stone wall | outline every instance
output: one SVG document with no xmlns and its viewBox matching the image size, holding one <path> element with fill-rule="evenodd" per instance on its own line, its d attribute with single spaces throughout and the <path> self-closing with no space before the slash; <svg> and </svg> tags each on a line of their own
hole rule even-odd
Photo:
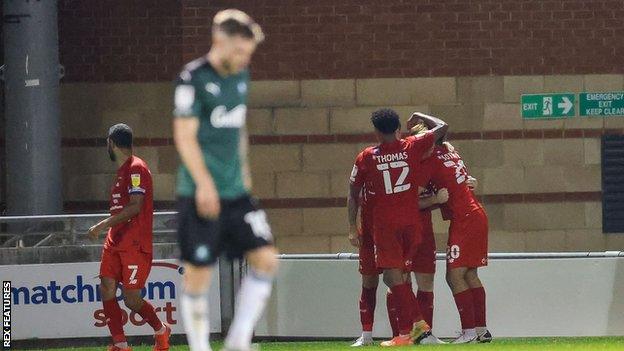
<svg viewBox="0 0 624 351">
<path fill-rule="evenodd" d="M 451 127 L 451 140 L 463 156 L 471 173 L 480 180 L 479 194 L 489 213 L 491 251 L 616 250 L 624 246 L 624 236 L 601 234 L 600 136 L 609 133 L 622 134 L 624 118 L 574 118 L 563 120 L 525 121 L 520 118 L 520 93 L 559 91 L 574 92 L 624 90 L 624 77 L 620 75 L 573 75 L 568 76 L 499 76 L 381 79 L 309 80 L 287 81 L 256 81 L 251 84 L 248 123 L 252 137 L 251 160 L 254 177 L 254 192 L 267 208 L 279 245 L 284 252 L 331 252 L 352 250 L 344 237 L 346 219 L 345 200 L 348 175 L 355 155 L 364 147 L 373 143 L 369 118 L 371 112 L 380 106 L 392 106 L 405 118 L 414 110 L 432 113 L 447 120 Z M 136 152 L 148 162 L 154 176 L 156 200 L 166 207 L 174 200 L 174 176 L 177 160 L 171 141 L 171 107 L 172 87 L 171 83 L 67 83 L 62 85 L 64 193 L 68 202 L 87 203 L 104 200 L 115 168 L 107 157 L 103 139 L 109 125 L 123 121 L 135 128 L 138 146 Z M 445 224 L 437 218 L 435 227 L 440 248 L 444 246 Z"/>
</svg>

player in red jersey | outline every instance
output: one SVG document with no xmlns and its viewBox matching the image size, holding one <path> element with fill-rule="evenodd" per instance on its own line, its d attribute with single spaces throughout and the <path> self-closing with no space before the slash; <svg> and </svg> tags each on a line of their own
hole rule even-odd
<svg viewBox="0 0 624 351">
<path fill-rule="evenodd" d="M 488 221 L 486 213 L 483 207 L 476 198 L 468 181 L 470 176 L 464 163 L 459 154 L 450 144 L 440 142 L 434 147 L 432 156 L 423 162 L 431 171 L 431 181 L 434 186 L 447 188 L 449 192 L 449 201 L 441 207 L 443 218 L 451 221 L 447 246 L 447 270 L 446 279 L 453 293 L 460 316 L 462 327 L 462 335 L 453 343 L 490 342 L 492 337 L 486 326 L 486 301 L 485 291 L 477 273 L 478 268 L 487 265 Z M 420 129 L 427 130 L 434 126 L 428 121 L 422 119 Z"/>
<path fill-rule="evenodd" d="M 416 305 L 413 311 L 409 306 L 415 299 L 414 294 L 405 282 L 403 276 L 406 265 L 419 241 L 419 208 L 416 201 L 418 194 L 417 174 L 424 155 L 436 141 L 445 135 L 448 127 L 445 123 L 437 118 L 418 113 L 413 114 L 408 123 L 412 123 L 417 118 L 424 119 L 436 126 L 420 137 L 410 137 L 400 140 L 400 123 L 398 115 L 392 109 L 382 109 L 374 112 L 371 119 L 379 142 L 378 146 L 366 148 L 357 156 L 350 180 L 350 191 L 348 199 L 349 239 L 358 237 L 357 218 L 359 198 L 364 185 L 375 194 L 373 213 L 373 231 L 376 265 L 383 270 L 383 282 L 391 289 L 399 307 L 399 335 L 381 346 L 396 346 L 431 342 L 438 339 L 430 333 L 430 328 L 422 318 Z"/>
<path fill-rule="evenodd" d="M 379 280 L 379 274 L 383 273 L 383 269 L 377 268 L 375 260 L 373 232 L 373 203 L 374 193 L 367 191 L 364 187 L 360 200 L 360 210 L 361 208 L 360 221 L 359 236 L 350 238 L 350 241 L 353 246 L 358 247 L 359 255 L 359 272 L 362 278 L 362 289 L 359 302 L 360 314 L 360 319 L 362 327 L 362 335 L 350 346 L 354 347 L 368 346 L 373 344 L 372 332 L 374 321 L 374 315 L 376 304 L 376 292 Z M 393 331 L 393 336 L 398 336 L 398 323 L 397 310 L 390 289 L 388 289 L 386 297 L 387 303 L 389 321 Z M 427 207 L 445 202 L 448 197 L 433 195 L 420 204 L 420 208 Z M 433 259 L 435 262 L 435 242 L 433 242 Z M 429 324 L 426 313 L 423 313 L 424 320 Z M 440 192 L 441 196 L 445 192 Z M 422 306 L 419 300 L 419 306 Z"/>
<path fill-rule="evenodd" d="M 370 192 L 364 187 L 360 197 L 360 226 L 357 236 L 349 238 L 352 245 L 358 247 L 359 257 L 359 270 L 362 280 L 362 289 L 359 302 L 360 318 L 362 329 L 362 335 L 350 346 L 355 347 L 368 346 L 373 344 L 372 333 L 376 303 L 376 292 L 379 280 L 379 276 L 383 271 L 376 266 L 375 260 L 373 234 L 373 217 L 372 213 L 373 207 L 372 203 L 374 194 Z"/>
<path fill-rule="evenodd" d="M 100 267 L 100 289 L 105 314 L 108 320 L 108 325 L 114 344 L 109 347 L 109 351 L 122 351 L 131 350 L 127 343 L 122 324 L 122 313 L 116 298 L 117 284 L 121 283 L 125 306 L 140 315 L 155 330 L 155 343 L 154 350 L 165 351 L 169 349 L 169 337 L 171 330 L 169 326 L 161 322 L 151 304 L 142 298 L 141 293 L 151 269 L 152 250 L 153 194 L 151 173 L 143 160 L 133 155 L 132 144 L 132 130 L 126 124 L 116 124 L 109 129 L 107 141 L 109 156 L 119 166 L 110 197 L 110 216 L 90 228 L 88 235 L 96 241 L 102 231 L 108 229 Z"/>
</svg>

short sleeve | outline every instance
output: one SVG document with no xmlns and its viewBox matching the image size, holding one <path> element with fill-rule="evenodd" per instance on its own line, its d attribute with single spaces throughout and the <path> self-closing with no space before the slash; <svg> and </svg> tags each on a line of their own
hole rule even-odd
<svg viewBox="0 0 624 351">
<path fill-rule="evenodd" d="M 410 147 L 410 153 L 415 156 L 416 159 L 422 159 L 425 154 L 434 146 L 435 140 L 435 134 L 431 131 L 427 131 L 427 132 L 417 136 L 413 136 L 407 137 L 411 144 Z"/>
<path fill-rule="evenodd" d="M 200 116 L 201 108 L 199 99 L 197 99 L 197 94 L 195 86 L 193 82 L 192 76 L 190 71 L 183 71 L 175 82 L 174 105 L 175 106 L 174 113 L 174 117 L 196 117 Z"/>
<path fill-rule="evenodd" d="M 134 165 L 130 167 L 130 181 L 128 189 L 128 193 L 131 195 L 144 195 L 146 192 L 149 185 L 148 179 L 149 175 L 148 170 L 144 167 L 140 165 Z"/>
<path fill-rule="evenodd" d="M 356 157 L 350 177 L 351 184 L 362 187 L 364 184 L 366 171 L 365 158 L 365 152 L 363 151 Z"/>
</svg>

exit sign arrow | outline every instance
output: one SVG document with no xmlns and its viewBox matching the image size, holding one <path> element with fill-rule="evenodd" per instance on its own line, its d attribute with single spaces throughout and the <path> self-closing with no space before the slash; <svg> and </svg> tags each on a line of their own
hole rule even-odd
<svg viewBox="0 0 624 351">
<path fill-rule="evenodd" d="M 569 113 L 570 111 L 574 106 L 574 105 L 567 96 L 562 96 L 563 102 L 558 103 L 558 107 L 561 109 L 563 109 L 563 112 L 561 112 L 565 115 Z"/>
<path fill-rule="evenodd" d="M 521 99 L 522 117 L 526 119 L 555 118 L 575 117 L 575 94 L 561 93 L 553 93 L 551 94 L 528 94 L 522 95 Z"/>
</svg>

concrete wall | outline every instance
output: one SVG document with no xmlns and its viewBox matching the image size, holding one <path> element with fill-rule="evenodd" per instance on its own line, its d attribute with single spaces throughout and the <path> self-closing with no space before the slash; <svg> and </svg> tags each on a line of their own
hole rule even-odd
<svg viewBox="0 0 624 351">
<path fill-rule="evenodd" d="M 307 80 L 293 81 L 257 81 L 252 83 L 248 123 L 252 137 L 251 159 L 256 195 L 264 200 L 282 252 L 331 252 L 352 250 L 344 238 L 346 211 L 344 207 L 348 176 L 355 154 L 364 147 L 371 144 L 369 115 L 379 106 L 392 106 L 405 118 L 414 110 L 429 112 L 447 120 L 451 126 L 451 141 L 458 147 L 470 170 L 481 182 L 478 191 L 488 210 L 491 226 L 491 251 L 540 251 L 621 249 L 624 245 L 624 236 L 601 234 L 600 136 L 605 133 L 622 133 L 624 118 L 579 118 L 545 121 L 523 121 L 520 116 L 519 98 L 521 93 L 557 91 L 607 91 L 624 89 L 624 75 L 574 75 L 570 76 L 500 76 L 385 79 Z M 146 159 L 153 171 L 157 201 L 174 201 L 174 174 L 178 162 L 170 138 L 172 85 L 168 83 L 73 83 L 62 85 L 63 134 L 64 139 L 63 162 L 66 201 L 84 202 L 104 201 L 114 168 L 107 156 L 103 141 L 108 126 L 122 120 L 134 127 L 138 138 L 137 154 Z M 444 249 L 446 227 L 442 221 L 435 220 L 439 248 Z"/>
</svg>

